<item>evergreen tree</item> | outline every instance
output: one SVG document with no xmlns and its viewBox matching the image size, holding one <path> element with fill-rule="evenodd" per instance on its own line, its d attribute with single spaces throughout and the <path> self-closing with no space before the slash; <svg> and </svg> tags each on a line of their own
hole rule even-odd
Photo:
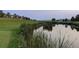
<svg viewBox="0 0 79 59">
<path fill-rule="evenodd" d="M 2 10 L 0 10 L 0 17 L 4 17 L 5 14 L 4 14 Z"/>
<path fill-rule="evenodd" d="M 75 21 L 75 18 L 73 17 L 72 16 L 71 21 Z"/>
<path fill-rule="evenodd" d="M 78 21 L 79 21 L 79 13 L 77 16 L 76 14 L 75 20 Z"/>
</svg>

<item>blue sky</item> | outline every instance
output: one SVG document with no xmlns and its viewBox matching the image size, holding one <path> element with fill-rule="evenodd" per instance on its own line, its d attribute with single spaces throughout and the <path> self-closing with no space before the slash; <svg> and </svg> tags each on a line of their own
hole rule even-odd
<svg viewBox="0 0 79 59">
<path fill-rule="evenodd" d="M 4 10 L 5 13 L 10 12 L 12 14 L 16 13 L 17 14 L 23 16 L 29 17 L 33 19 L 42 20 L 47 20 L 53 18 L 60 19 L 65 18 L 69 18 L 70 20 L 71 17 L 76 15 L 79 14 L 79 10 Z"/>
</svg>

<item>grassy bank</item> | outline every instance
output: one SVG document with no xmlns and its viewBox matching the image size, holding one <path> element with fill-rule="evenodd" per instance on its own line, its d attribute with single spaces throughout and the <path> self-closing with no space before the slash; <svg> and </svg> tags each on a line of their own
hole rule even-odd
<svg viewBox="0 0 79 59">
<path fill-rule="evenodd" d="M 36 23 L 31 24 L 23 23 L 25 24 L 21 24 L 21 25 L 18 29 L 13 31 L 12 34 L 12 39 L 11 39 L 9 44 L 8 47 L 13 48 L 23 48 L 30 47 L 30 39 L 32 39 L 32 37 L 33 31 L 36 25 Z"/>
<path fill-rule="evenodd" d="M 26 24 L 34 24 L 34 23 L 38 23 L 34 21 L 29 21 L 29 20 L 19 20 L 19 19 L 11 19 L 11 18 L 0 18 L 0 48 L 3 48 L 4 47 L 5 48 L 5 47 L 9 47 L 8 45 L 12 45 L 10 43 L 12 41 L 13 38 L 16 38 L 16 34 L 13 33 L 18 32 L 18 28 L 20 27 L 22 23 L 26 23 Z M 14 43 L 16 45 L 16 44 Z M 19 38 L 19 37 L 18 37 Z M 11 47 L 11 46 L 10 46 Z"/>
</svg>

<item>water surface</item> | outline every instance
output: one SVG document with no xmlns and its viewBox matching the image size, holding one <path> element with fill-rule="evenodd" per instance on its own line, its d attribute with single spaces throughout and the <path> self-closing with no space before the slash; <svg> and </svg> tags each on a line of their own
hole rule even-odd
<svg viewBox="0 0 79 59">
<path fill-rule="evenodd" d="M 44 27 L 42 26 L 35 30 L 34 30 L 34 34 L 33 35 L 39 35 L 40 32 L 42 36 L 42 32 L 43 34 L 46 35 L 47 38 L 48 38 L 48 40 L 51 40 L 52 43 L 54 43 L 55 42 L 56 43 L 56 47 L 59 47 L 59 45 L 61 45 L 62 44 L 63 45 L 63 47 L 73 47 L 73 48 L 79 48 L 79 31 L 77 31 L 77 29 L 74 28 L 72 29 L 72 27 L 69 25 L 66 26 L 66 25 L 62 25 L 63 24 L 55 25 L 55 26 L 52 26 L 52 30 L 49 31 L 50 30 L 44 29 Z M 50 43 L 49 41 L 48 43 Z M 53 42 L 53 41 L 55 41 Z M 60 43 L 62 43 L 60 44 Z"/>
</svg>

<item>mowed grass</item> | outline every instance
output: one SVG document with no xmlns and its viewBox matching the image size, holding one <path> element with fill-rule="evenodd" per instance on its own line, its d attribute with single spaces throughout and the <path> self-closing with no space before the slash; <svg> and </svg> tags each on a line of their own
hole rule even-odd
<svg viewBox="0 0 79 59">
<path fill-rule="evenodd" d="M 12 32 L 14 32 L 14 30 L 18 29 L 22 23 L 31 24 L 35 23 L 35 21 L 31 21 L 27 20 L 17 19 L 5 18 L 0 18 L 0 48 L 4 48 L 8 47 L 8 46 L 10 42 L 12 38 L 13 39 L 14 36 L 12 36 Z"/>
<path fill-rule="evenodd" d="M 22 23 L 30 24 L 37 23 L 35 21 L 31 21 L 27 20 L 17 19 L 5 18 L 0 18 L 0 30 L 12 30 L 19 27 Z"/>
<path fill-rule="evenodd" d="M 4 48 L 8 47 L 9 42 L 11 38 L 11 31 L 0 31 L 0 48 Z"/>
</svg>

